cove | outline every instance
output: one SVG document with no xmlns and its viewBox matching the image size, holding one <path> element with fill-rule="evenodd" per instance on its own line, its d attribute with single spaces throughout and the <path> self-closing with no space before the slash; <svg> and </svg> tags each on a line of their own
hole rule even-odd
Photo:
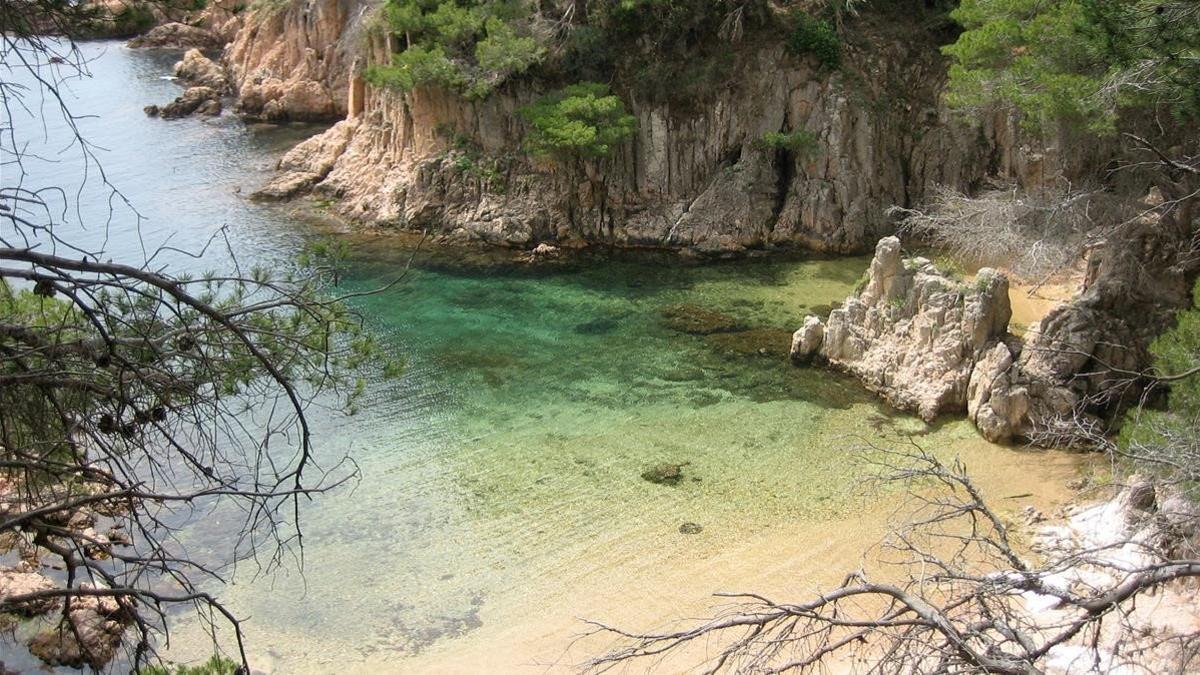
<svg viewBox="0 0 1200 675">
<path fill-rule="evenodd" d="M 431 251 L 426 243 L 401 285 L 353 302 L 374 332 L 409 363 L 400 381 L 371 382 L 355 416 L 314 409 L 314 433 L 327 461 L 349 453 L 360 466 L 361 479 L 306 505 L 304 568 L 261 577 L 250 563 L 223 570 L 231 583 L 210 585 L 246 623 L 252 665 L 265 672 L 486 672 L 568 670 L 606 645 L 576 638 L 584 617 L 645 629 L 708 613 L 714 591 L 758 591 L 788 598 L 837 581 L 884 532 L 890 497 L 857 497 L 863 446 L 916 442 L 945 456 L 960 454 L 995 495 L 1028 494 L 1040 506 L 1058 499 L 1072 460 L 1055 452 L 1032 454 L 983 443 L 966 422 L 951 420 L 931 428 L 910 417 L 892 414 L 851 380 L 821 369 L 795 369 L 785 359 L 790 334 L 804 314 L 849 295 L 868 259 L 783 258 L 688 266 L 667 257 L 612 255 L 537 267 L 455 251 Z M 289 264 L 312 230 L 288 210 L 249 204 L 237 193 L 261 183 L 283 147 L 312 129 L 249 127 L 228 116 L 215 122 L 146 120 L 140 106 L 175 96 L 175 84 L 161 79 L 177 55 L 128 52 L 116 44 L 88 44 L 96 78 L 77 83 L 75 105 L 100 117 L 81 126 L 104 151 L 99 156 L 141 218 L 122 206 L 106 228 L 106 195 L 86 192 L 81 236 L 120 259 L 138 261 L 143 242 L 196 250 L 223 231 L 203 257 L 165 256 L 163 262 L 193 272 L 230 266 L 234 250 L 242 263 Z M 395 278 L 413 251 L 388 236 L 347 235 L 352 245 L 347 290 L 376 288 Z M 195 518 L 179 535 L 190 554 L 217 560 L 232 534 L 226 513 Z M 177 613 L 166 657 L 185 661 L 211 653 L 205 627 L 194 615 Z M 663 463 L 682 465 L 678 485 L 653 484 L 641 476 Z M 66 160 L 45 171 L 67 176 L 82 168 Z"/>
</svg>

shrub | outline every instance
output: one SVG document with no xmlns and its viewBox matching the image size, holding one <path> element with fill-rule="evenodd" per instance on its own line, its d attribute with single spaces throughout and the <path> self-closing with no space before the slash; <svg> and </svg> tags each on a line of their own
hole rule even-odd
<svg viewBox="0 0 1200 675">
<path fill-rule="evenodd" d="M 451 89 L 463 85 L 463 77 L 456 66 L 446 56 L 440 47 L 429 49 L 418 46 L 413 46 L 401 53 L 393 56 L 393 63 L 389 66 L 371 66 L 364 73 L 365 79 L 373 85 L 407 91 L 423 85 L 436 85 Z"/>
<path fill-rule="evenodd" d="M 835 28 L 830 22 L 816 18 L 802 12 L 796 12 L 793 16 L 793 28 L 787 42 L 788 52 L 798 56 L 810 55 L 829 68 L 836 68 L 840 65 L 841 53 L 841 43 Z"/>
<path fill-rule="evenodd" d="M 805 130 L 797 130 L 788 133 L 780 132 L 768 132 L 755 142 L 755 146 L 764 150 L 781 150 L 803 156 L 811 154 L 816 148 L 817 144 L 815 135 Z"/>
<path fill-rule="evenodd" d="M 614 148 L 632 136 L 635 130 L 636 119 L 628 114 L 620 98 L 610 94 L 607 86 L 599 83 L 584 82 L 569 86 L 543 97 L 533 104 L 521 109 L 520 113 L 529 123 L 531 128 L 526 140 L 528 150 L 535 155 L 553 155 L 563 158 L 579 157 L 590 158 L 609 156 Z"/>
<path fill-rule="evenodd" d="M 113 15 L 114 36 L 128 36 L 140 34 L 154 26 L 156 20 L 152 11 L 149 6 L 142 4 L 130 4 L 124 6 Z"/>
<path fill-rule="evenodd" d="M 534 38 L 520 33 L 518 22 L 528 14 L 528 7 L 517 2 L 501 0 L 480 3 L 430 0 L 388 0 L 381 10 L 388 31 L 403 36 L 407 49 L 394 57 L 392 65 L 369 68 L 368 79 L 372 84 L 408 91 L 424 84 L 436 84 L 474 98 L 484 98 L 509 77 L 522 73 L 545 57 L 546 51 Z"/>
</svg>

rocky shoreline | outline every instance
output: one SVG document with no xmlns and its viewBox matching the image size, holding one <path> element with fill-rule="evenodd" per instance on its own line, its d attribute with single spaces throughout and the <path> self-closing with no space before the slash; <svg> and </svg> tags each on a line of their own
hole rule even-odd
<svg viewBox="0 0 1200 675">
<path fill-rule="evenodd" d="M 1016 384 L 1012 376 L 1015 355 L 1023 354 L 1024 341 L 1008 332 L 1011 310 L 1007 276 L 985 267 L 970 281 L 955 280 L 936 269 L 927 258 L 902 259 L 900 239 L 890 236 L 879 241 L 862 290 L 823 320 L 810 314 L 794 334 L 790 354 L 794 363 L 803 364 L 815 361 L 852 374 L 896 408 L 913 412 L 929 423 L 942 414 L 966 412 L 983 436 L 993 442 L 1029 440 L 1042 415 L 1070 415 L 1076 402 L 1067 396 L 1055 398 L 1044 392 L 1053 391 L 1055 384 L 1044 381 Z M 1030 333 L 1041 336 L 1046 329 L 1035 325 Z"/>
</svg>

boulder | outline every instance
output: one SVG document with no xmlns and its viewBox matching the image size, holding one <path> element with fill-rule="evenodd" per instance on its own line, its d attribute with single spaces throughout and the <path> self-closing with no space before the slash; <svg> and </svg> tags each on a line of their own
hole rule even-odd
<svg viewBox="0 0 1200 675">
<path fill-rule="evenodd" d="M 278 164 L 279 173 L 267 184 L 250 195 L 253 200 L 274 201 L 288 199 L 308 191 L 326 176 L 344 151 L 357 124 L 354 120 L 343 120 L 326 131 L 309 138 L 294 147 L 285 154 Z"/>
<path fill-rule="evenodd" d="M 127 47 L 138 48 L 185 49 L 193 48 L 210 49 L 219 49 L 224 43 L 217 34 L 205 29 L 177 22 L 170 22 L 155 27 L 146 33 L 128 41 Z"/>
<path fill-rule="evenodd" d="M 824 325 L 819 317 L 812 315 L 807 315 L 803 324 L 793 335 L 790 352 L 790 356 L 794 363 L 801 364 L 810 362 L 817 356 L 824 338 Z"/>
<path fill-rule="evenodd" d="M 176 76 L 191 86 L 205 86 L 222 93 L 228 91 L 229 85 L 224 69 L 215 62 L 207 57 L 198 49 L 189 49 L 184 55 L 182 59 L 174 65 L 173 71 Z"/>
<path fill-rule="evenodd" d="M 318 174 L 306 172 L 290 171 L 278 175 L 265 185 L 250 194 L 250 199 L 258 201 L 279 201 L 286 200 L 310 190 L 320 178 Z"/>
<path fill-rule="evenodd" d="M 214 88 L 203 86 L 189 87 L 183 94 L 170 103 L 160 107 L 154 105 L 146 106 L 143 111 L 149 116 L 159 116 L 165 119 L 173 119 L 195 114 L 213 116 L 221 114 L 222 106 L 219 93 Z"/>
<path fill-rule="evenodd" d="M 968 415 L 983 436 L 993 442 L 1008 442 L 1021 429 L 1030 407 L 1028 391 L 1026 387 L 1016 384 L 1013 380 L 1013 356 L 1007 345 L 1001 342 L 994 345 L 978 360 L 970 376 L 967 395 L 967 407 Z"/>
<path fill-rule="evenodd" d="M 683 480 L 682 464 L 663 463 L 655 466 L 645 471 L 641 474 L 642 478 L 647 481 L 655 484 L 676 485 Z"/>
</svg>

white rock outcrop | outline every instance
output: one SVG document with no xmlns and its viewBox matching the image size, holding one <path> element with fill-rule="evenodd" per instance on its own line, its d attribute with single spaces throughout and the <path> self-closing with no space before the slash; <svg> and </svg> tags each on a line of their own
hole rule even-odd
<svg viewBox="0 0 1200 675">
<path fill-rule="evenodd" d="M 969 387 L 976 364 L 1002 344 L 1011 314 L 1006 276 L 991 269 L 982 269 L 973 282 L 957 282 L 940 273 L 926 258 L 902 259 L 899 238 L 887 236 L 878 242 L 865 288 L 831 313 L 825 323 L 810 315 L 793 339 L 792 359 L 801 362 L 815 358 L 854 375 L 897 408 L 914 412 L 929 422 L 941 413 L 967 409 Z"/>
</svg>

